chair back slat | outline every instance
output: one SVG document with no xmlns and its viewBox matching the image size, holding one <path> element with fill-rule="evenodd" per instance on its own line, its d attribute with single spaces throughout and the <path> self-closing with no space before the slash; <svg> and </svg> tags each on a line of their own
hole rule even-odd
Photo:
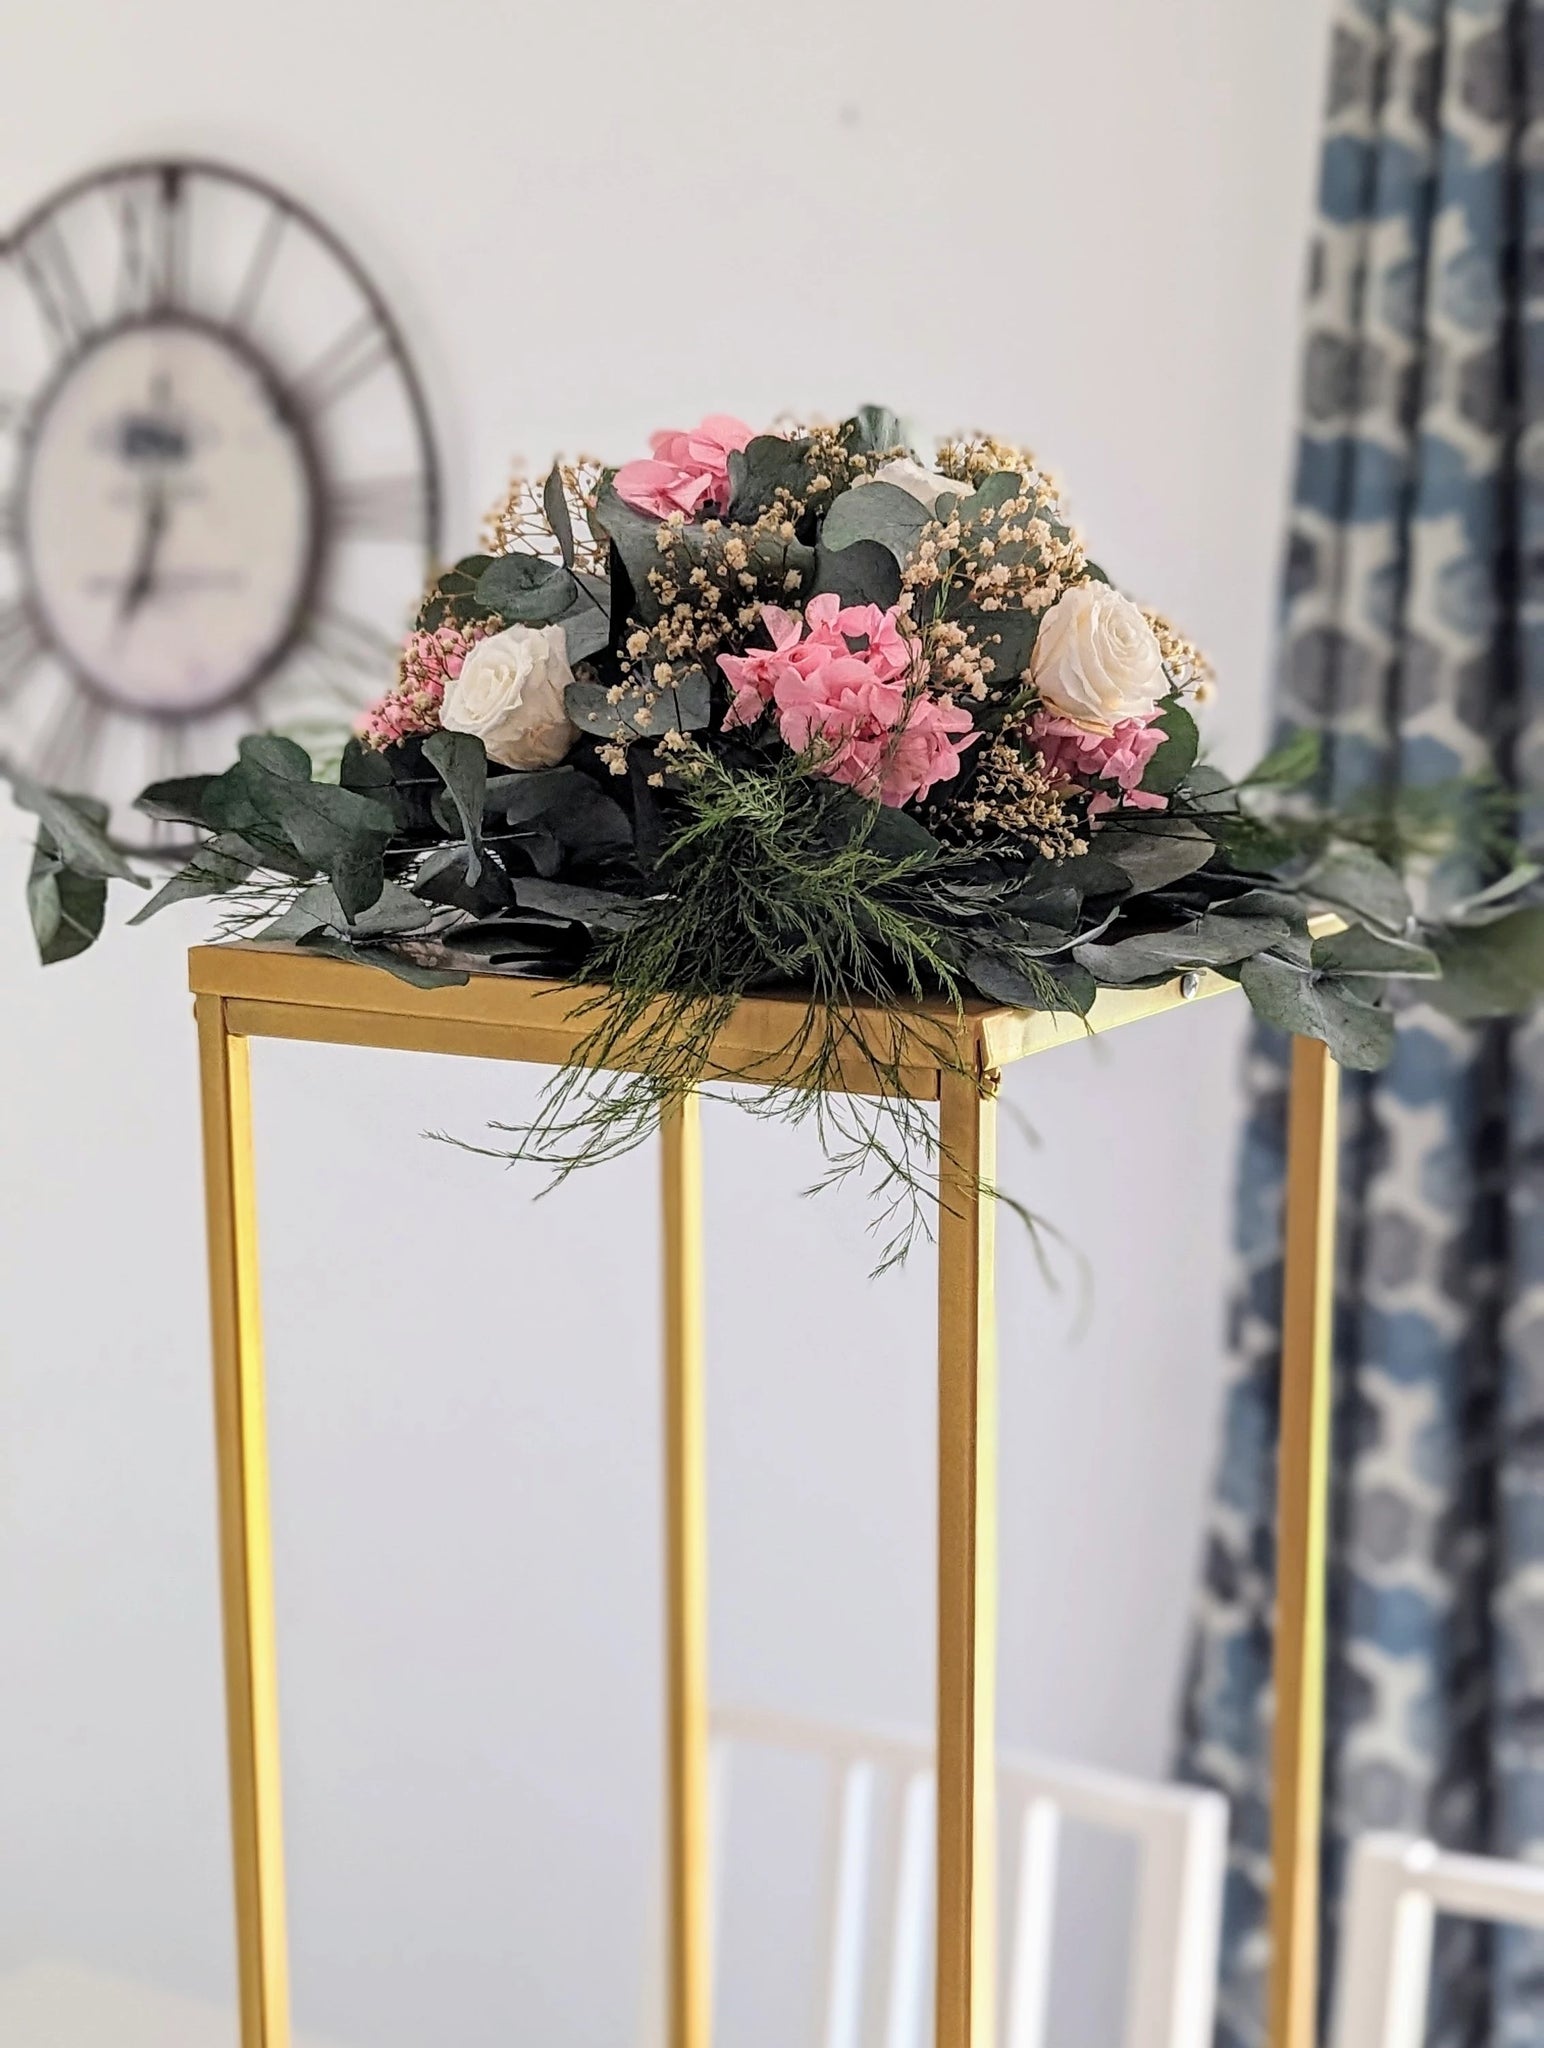
<svg viewBox="0 0 1544 2048">
<path fill-rule="evenodd" d="M 1226 1837 L 1226 1804 L 1214 1793 L 1138 1781 L 1107 1772 L 1007 1752 L 999 1760 L 999 1807 L 1007 1838 L 1018 1846 L 1009 1897 L 1004 2048 L 1047 2048 L 1061 1826 L 1068 1820 L 1111 1831 L 1134 1842 L 1140 1861 L 1124 2048 L 1209 2048 L 1213 2023 Z M 930 2012 L 935 1793 L 931 1743 L 916 1733 L 824 1724 L 755 1709 L 719 1708 L 712 1715 L 715 1749 L 715 1901 L 722 1899 L 729 1755 L 745 1749 L 811 1756 L 826 1769 L 828 1802 L 823 1969 L 818 2018 L 820 2048 L 860 2048 L 871 2037 L 887 2048 L 925 2048 L 932 2030 Z M 897 1796 L 888 1900 L 888 1966 L 881 1983 L 870 1959 L 881 1935 L 871 1928 L 881 1786 Z M 864 2017 L 877 2004 L 878 2033 L 867 2034 Z"/>
<path fill-rule="evenodd" d="M 833 1776 L 831 1798 L 830 1906 L 828 1916 L 828 1951 L 824 1985 L 822 2037 L 825 2048 L 861 2048 L 875 1777 L 874 1767 L 868 1762 L 845 1762 Z"/>
<path fill-rule="evenodd" d="M 1006 2048 L 1044 2048 L 1048 2023 L 1061 1814 L 1052 1800 L 1041 1795 L 1026 1800 L 1020 1820 L 1014 1927 L 1009 1949 L 1010 1962 Z"/>
</svg>

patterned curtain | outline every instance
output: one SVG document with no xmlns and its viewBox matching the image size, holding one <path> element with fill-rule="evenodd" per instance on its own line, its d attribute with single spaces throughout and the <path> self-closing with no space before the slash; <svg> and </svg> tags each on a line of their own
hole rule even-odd
<svg viewBox="0 0 1544 2048">
<path fill-rule="evenodd" d="M 1489 770 L 1519 792 L 1524 837 L 1538 845 L 1544 810 L 1544 119 L 1544 0 L 1333 0 L 1331 83 L 1309 291 L 1301 442 L 1287 567 L 1281 725 L 1324 732 L 1326 792 L 1340 800 Z M 1412 1006 L 1386 1073 L 1345 1077 L 1326 1832 L 1326 1977 L 1333 1973 L 1338 1896 L 1348 1843 L 1367 1829 L 1398 1828 L 1457 1847 L 1544 1858 L 1544 1023 L 1468 1030 Z M 1253 1043 L 1237 1223 L 1236 1361 L 1203 1575 L 1195 1664 L 1184 1713 L 1183 1768 L 1234 1802 L 1219 2048 L 1253 2048 L 1264 2039 L 1275 1422 L 1280 1326 L 1285 1049 L 1263 1031 Z M 1537 2048 L 1544 2039 L 1544 1942 L 1442 1923 L 1429 2038 L 1444 2048 Z"/>
</svg>

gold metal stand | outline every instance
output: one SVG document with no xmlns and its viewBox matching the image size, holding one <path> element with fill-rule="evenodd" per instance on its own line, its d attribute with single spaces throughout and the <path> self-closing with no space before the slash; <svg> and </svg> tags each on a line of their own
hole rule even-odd
<svg viewBox="0 0 1544 2048">
<path fill-rule="evenodd" d="M 269 1037 L 561 1065 L 588 1031 L 573 987 L 483 976 L 458 989 L 417 990 L 376 970 L 280 946 L 197 947 L 190 956 L 202 1069 L 222 1570 L 242 2048 L 289 2048 L 276 1657 L 247 1057 L 250 1038 Z M 996 1389 L 993 1327 L 995 1122 L 998 1075 L 1005 1064 L 1232 988 L 1208 973 L 1146 991 L 1103 991 L 1086 1023 L 979 1004 L 855 1012 L 853 1037 L 879 1050 L 909 1097 L 938 1102 L 942 1153 L 938 1305 L 938 1603 L 936 2048 L 994 2048 L 995 1910 Z M 1311 2048 L 1315 1994 L 1329 1372 L 1329 1297 L 1333 1233 L 1335 1072 L 1320 1046 L 1295 1046 L 1289 1191 L 1279 1557 L 1272 2048 Z M 699 1113 L 693 1097 L 665 1117 L 662 1134 L 669 1971 L 669 2048 L 711 2048 L 711 1989 L 708 1862 L 706 1470 Z M 717 1070 L 767 1083 L 788 1077 L 803 1006 L 789 998 L 744 1001 L 717 1041 Z M 841 1085 L 872 1093 L 873 1070 L 857 1058 Z"/>
</svg>

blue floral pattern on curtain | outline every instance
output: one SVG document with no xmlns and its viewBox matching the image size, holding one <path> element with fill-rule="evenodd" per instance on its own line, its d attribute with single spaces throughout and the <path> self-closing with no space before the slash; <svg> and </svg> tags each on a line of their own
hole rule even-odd
<svg viewBox="0 0 1544 2048">
<path fill-rule="evenodd" d="M 1544 813 L 1544 8 L 1516 0 L 1332 0 L 1331 83 L 1308 303 L 1302 430 L 1287 571 L 1281 726 L 1322 730 L 1330 794 L 1429 786 L 1489 770 L 1520 792 L 1525 837 L 1537 845 Z M 1336 1492 L 1326 1802 L 1326 1978 L 1333 1970 L 1337 1897 L 1348 1843 L 1367 1829 L 1396 1828 L 1462 1847 L 1544 1858 L 1544 1023 L 1467 1030 L 1411 1007 L 1387 1072 L 1346 1078 L 1337 1326 Z M 1234 1803 L 1219 2048 L 1253 2048 L 1264 2039 L 1275 1425 L 1280 1323 L 1285 1047 L 1263 1030 L 1254 1039 L 1237 1221 L 1236 1365 L 1210 1527 L 1183 1747 L 1185 1773 L 1222 1789 Z M 1434 1972 L 1431 2041 L 1447 2048 L 1535 2048 L 1544 2038 L 1544 1942 L 1444 1923 Z"/>
</svg>

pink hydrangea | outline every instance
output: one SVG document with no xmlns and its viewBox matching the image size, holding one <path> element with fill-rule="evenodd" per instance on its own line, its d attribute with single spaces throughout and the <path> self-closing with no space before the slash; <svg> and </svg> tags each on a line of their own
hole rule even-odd
<svg viewBox="0 0 1544 2048">
<path fill-rule="evenodd" d="M 1096 791 L 1088 804 L 1090 818 L 1116 808 L 1156 810 L 1167 809 L 1167 797 L 1141 790 L 1140 784 L 1152 759 L 1166 736 L 1155 718 L 1121 720 L 1108 732 L 1094 732 L 1066 718 L 1041 710 L 1030 731 L 1048 769 L 1075 782 L 1096 781 L 1114 785 L 1117 794 L 1108 789 Z"/>
<path fill-rule="evenodd" d="M 958 772 L 963 749 L 976 737 L 969 713 L 950 701 L 907 690 L 911 651 L 900 629 L 897 608 L 843 607 L 834 595 L 813 599 L 804 619 L 776 607 L 764 606 L 762 615 L 773 645 L 742 656 L 719 656 L 719 665 L 736 691 L 725 726 L 751 725 L 769 705 L 775 710 L 781 738 L 796 753 L 809 755 L 817 771 L 891 807 L 908 803 Z"/>
<path fill-rule="evenodd" d="M 488 617 L 464 625 L 446 621 L 433 631 L 418 631 L 409 636 L 401 653 L 397 683 L 362 714 L 355 729 L 365 744 L 378 750 L 406 738 L 431 733 L 440 728 L 440 711 L 447 682 L 459 676 L 467 655 L 478 640 L 500 630 L 502 621 Z"/>
<path fill-rule="evenodd" d="M 624 502 L 638 510 L 663 519 L 678 511 L 691 518 L 710 500 L 721 512 L 729 502 L 728 456 L 745 448 L 756 430 L 730 415 L 709 415 L 692 430 L 667 430 L 650 436 L 653 459 L 640 459 L 623 465 L 616 473 L 615 489 Z"/>
</svg>

